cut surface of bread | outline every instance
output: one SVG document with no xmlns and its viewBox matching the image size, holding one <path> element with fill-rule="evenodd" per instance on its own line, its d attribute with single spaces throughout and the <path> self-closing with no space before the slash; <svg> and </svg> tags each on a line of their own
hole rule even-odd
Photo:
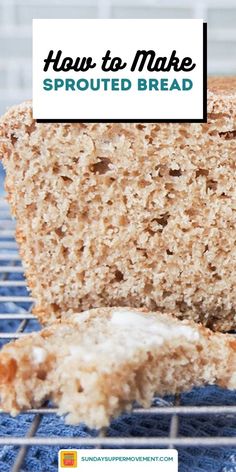
<svg viewBox="0 0 236 472">
<path fill-rule="evenodd" d="M 236 341 L 232 335 L 214 332 L 191 321 L 180 321 L 169 314 L 145 312 L 128 308 L 117 307 L 95 309 L 83 313 L 71 315 L 70 319 L 55 323 L 38 333 L 28 334 L 22 338 L 5 346 L 0 353 L 0 385 L 1 407 L 6 411 L 16 415 L 21 410 L 42 405 L 46 400 L 51 399 L 59 407 L 59 414 L 65 414 L 67 423 L 75 424 L 83 421 L 91 427 L 99 428 L 108 425 L 111 419 L 123 411 L 130 410 L 134 401 L 144 406 L 149 406 L 155 393 L 159 395 L 173 394 L 206 384 L 217 384 L 223 387 L 232 389 L 236 388 Z"/>
<path fill-rule="evenodd" d="M 236 293 L 235 289 L 236 265 L 236 207 L 235 184 L 236 156 L 236 78 L 209 79 L 208 104 L 208 123 L 105 123 L 51 124 L 35 123 L 30 102 L 11 108 L 0 122 L 0 151 L 7 174 L 6 187 L 11 208 L 17 222 L 17 237 L 29 286 L 36 301 L 35 313 L 44 324 L 72 311 L 80 311 L 103 306 L 129 306 L 174 313 L 181 318 L 191 318 L 215 329 L 227 330 L 236 328 Z"/>
</svg>

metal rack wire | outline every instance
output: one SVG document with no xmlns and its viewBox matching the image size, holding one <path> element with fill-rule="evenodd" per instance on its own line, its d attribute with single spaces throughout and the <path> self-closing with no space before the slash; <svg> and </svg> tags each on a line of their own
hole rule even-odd
<svg viewBox="0 0 236 472">
<path fill-rule="evenodd" d="M 33 419 L 29 429 L 24 437 L 0 437 L 0 446 L 10 445 L 20 447 L 11 472 L 17 472 L 21 471 L 29 447 L 37 445 L 44 446 L 72 446 L 83 447 L 87 446 L 100 447 L 178 447 L 182 446 L 213 447 L 225 446 L 230 447 L 236 447 L 236 437 L 201 437 L 183 437 L 179 435 L 179 417 L 206 415 L 206 417 L 220 415 L 224 417 L 230 415 L 236 417 L 236 401 L 234 406 L 184 406 L 180 404 L 180 398 L 176 397 L 173 406 L 157 406 L 155 400 L 152 407 L 147 409 L 135 408 L 132 414 L 165 415 L 170 419 L 168 437 L 108 437 L 104 436 L 83 438 L 79 437 L 37 437 L 36 434 L 43 416 L 57 413 L 57 408 L 43 408 L 33 409 L 26 412 L 33 415 Z M 6 342 L 23 336 L 28 324 L 35 319 L 31 312 L 33 300 L 29 295 L 16 295 L 16 289 L 26 287 L 26 280 L 12 280 L 18 274 L 23 274 L 23 270 L 20 264 L 20 258 L 14 236 L 14 223 L 10 216 L 8 206 L 3 197 L 0 197 L 0 288 L 6 288 L 9 294 L 0 295 L 0 323 L 4 320 L 18 320 L 19 324 L 15 332 L 0 332 L 0 341 Z M 13 303 L 17 309 L 17 313 L 7 313 L 3 311 L 7 303 Z M 27 309 L 22 310 L 22 305 L 27 305 Z"/>
</svg>

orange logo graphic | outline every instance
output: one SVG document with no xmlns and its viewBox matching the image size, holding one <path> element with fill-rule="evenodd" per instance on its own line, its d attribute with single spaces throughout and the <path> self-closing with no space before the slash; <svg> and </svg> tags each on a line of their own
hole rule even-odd
<svg viewBox="0 0 236 472">
<path fill-rule="evenodd" d="M 60 464 L 61 468 L 76 468 L 77 466 L 77 451 L 73 450 L 69 450 L 65 451 L 60 451 Z"/>
</svg>

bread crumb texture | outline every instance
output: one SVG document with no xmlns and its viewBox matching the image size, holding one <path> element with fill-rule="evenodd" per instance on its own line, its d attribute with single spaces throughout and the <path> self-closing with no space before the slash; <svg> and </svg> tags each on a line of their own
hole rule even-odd
<svg viewBox="0 0 236 472">
<path fill-rule="evenodd" d="M 38 333 L 28 334 L 16 341 L 7 344 L 0 353 L 0 386 L 1 408 L 14 415 L 27 408 L 38 407 L 50 398 L 59 409 L 59 414 L 66 415 L 66 423 L 76 424 L 82 421 L 91 427 L 100 428 L 108 425 L 112 418 L 124 411 L 130 411 L 134 400 L 145 407 L 150 406 L 154 395 L 176 394 L 196 386 L 215 384 L 232 389 L 236 389 L 236 341 L 233 336 L 221 333 L 215 333 L 206 328 L 187 320 L 181 321 L 169 314 L 157 313 L 149 313 L 138 309 L 117 307 L 93 309 L 84 313 L 74 314 L 67 320 L 55 322 Z"/>
<path fill-rule="evenodd" d="M 35 313 L 44 324 L 73 312 L 104 306 L 130 306 L 175 313 L 179 318 L 191 318 L 215 329 L 226 330 L 236 328 L 236 293 L 235 289 L 236 263 L 236 196 L 235 181 L 236 159 L 236 78 L 213 79 L 209 80 L 208 103 L 208 123 L 197 124 L 167 123 L 142 123 L 38 124 L 32 117 L 32 108 L 30 102 L 11 108 L 0 122 L 0 153 L 7 173 L 6 188 L 13 215 L 17 222 L 17 239 L 29 285 L 36 302 Z"/>
</svg>

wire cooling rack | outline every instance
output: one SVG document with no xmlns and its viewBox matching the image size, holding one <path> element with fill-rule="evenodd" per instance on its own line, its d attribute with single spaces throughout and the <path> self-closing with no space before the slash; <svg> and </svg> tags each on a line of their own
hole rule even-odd
<svg viewBox="0 0 236 472">
<path fill-rule="evenodd" d="M 184 436 L 179 435 L 180 418 L 187 417 L 205 416 L 207 421 L 211 418 L 216 416 L 224 418 L 233 417 L 235 426 L 234 433 L 236 433 L 236 400 L 235 405 L 205 406 L 187 406 L 181 405 L 181 398 L 176 396 L 171 406 L 155 398 L 152 407 L 147 409 L 139 408 L 134 408 L 133 415 L 150 415 L 165 416 L 169 418 L 169 429 L 167 437 L 107 437 L 105 433 L 97 437 L 80 437 L 56 436 L 50 437 L 44 436 L 37 437 L 36 435 L 42 419 L 45 416 L 57 413 L 57 409 L 52 407 L 45 407 L 29 410 L 22 414 L 32 414 L 33 419 L 29 428 L 24 437 L 0 436 L 0 446 L 18 446 L 19 449 L 11 472 L 17 472 L 21 471 L 28 449 L 33 446 L 56 446 L 67 447 L 71 446 L 84 447 L 134 447 L 138 448 L 147 447 L 213 447 L 236 447 L 236 436 Z M 13 320 L 18 322 L 17 328 L 10 332 L 1 332 L 0 326 L 0 341 L 2 345 L 7 342 L 25 335 L 25 331 L 32 331 L 36 326 L 30 327 L 31 322 L 36 323 L 35 318 L 31 313 L 33 300 L 26 292 L 27 288 L 15 238 L 15 224 L 10 215 L 8 206 L 4 198 L 0 196 L 0 294 L 0 323 Z M 0 409 L 0 414 L 4 413 Z"/>
</svg>

